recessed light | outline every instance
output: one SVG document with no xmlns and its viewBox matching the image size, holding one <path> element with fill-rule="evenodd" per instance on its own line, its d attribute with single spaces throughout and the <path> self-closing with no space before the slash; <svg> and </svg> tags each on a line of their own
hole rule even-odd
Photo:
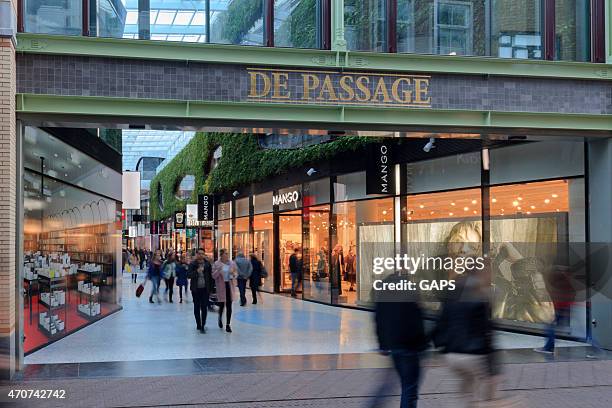
<svg viewBox="0 0 612 408">
<path fill-rule="evenodd" d="M 472 204 L 477 204 L 477 200 L 472 200 Z"/>
<path fill-rule="evenodd" d="M 497 202 L 497 199 L 496 198 L 492 198 L 492 202 L 495 203 Z"/>
<path fill-rule="evenodd" d="M 519 202 L 515 200 L 515 201 L 512 202 L 512 205 L 515 206 L 515 207 L 519 205 Z"/>
<path fill-rule="evenodd" d="M 552 194 L 551 196 L 552 198 L 556 198 L 559 196 L 556 194 Z"/>
<path fill-rule="evenodd" d="M 551 203 L 550 202 L 550 198 L 549 200 L 548 198 L 543 201 L 547 204 Z"/>
</svg>

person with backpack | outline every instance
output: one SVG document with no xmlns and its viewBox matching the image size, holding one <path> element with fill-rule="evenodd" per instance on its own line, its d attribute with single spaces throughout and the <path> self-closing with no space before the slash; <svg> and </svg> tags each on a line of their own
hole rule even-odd
<svg viewBox="0 0 612 408">
<path fill-rule="evenodd" d="M 251 276 L 253 271 L 253 267 L 250 261 L 246 259 L 246 258 L 242 252 L 239 252 L 235 260 L 236 267 L 238 272 L 237 283 L 240 295 L 240 306 L 245 306 L 247 302 L 246 295 L 246 290 L 247 282 Z"/>
</svg>

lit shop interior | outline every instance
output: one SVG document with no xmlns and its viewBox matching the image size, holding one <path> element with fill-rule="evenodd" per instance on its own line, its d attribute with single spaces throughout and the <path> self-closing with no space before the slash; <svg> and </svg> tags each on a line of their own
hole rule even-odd
<svg viewBox="0 0 612 408">
<path fill-rule="evenodd" d="M 60 132 L 58 136 L 34 127 L 26 127 L 23 139 L 23 269 L 24 307 L 24 352 L 29 353 L 120 309 L 116 282 L 121 260 L 121 223 L 121 183 L 120 152 L 115 151 L 95 133 Z M 90 156 L 92 151 L 102 159 L 115 165 L 111 167 Z M 79 139 L 87 143 L 88 149 L 77 149 Z M 77 143 L 68 144 L 66 140 Z"/>
<path fill-rule="evenodd" d="M 544 271 L 560 259 L 569 259 L 570 244 L 585 243 L 585 166 L 584 143 L 567 141 L 515 142 L 490 142 L 486 148 L 487 170 L 483 170 L 482 140 L 438 138 L 431 152 L 422 151 L 427 139 L 403 139 L 395 148 L 395 161 L 400 167 L 400 194 L 366 194 L 366 150 L 345 152 L 324 161 L 308 163 L 300 170 L 283 172 L 262 182 L 242 186 L 217 196 L 216 210 L 215 249 L 228 248 L 233 254 L 254 252 L 271 272 L 262 289 L 269 292 L 288 292 L 291 288 L 289 258 L 297 247 L 303 263 L 303 282 L 299 295 L 302 299 L 335 305 L 368 309 L 372 307 L 372 246 L 367 243 L 387 243 L 392 252 L 396 241 L 409 250 L 413 247 L 433 255 L 444 253 L 448 242 L 453 240 L 481 242 L 484 222 L 488 224 L 493 273 L 494 299 L 493 315 L 498 326 L 529 332 L 540 332 L 553 317 L 554 309 L 546 293 Z M 560 333 L 573 338 L 586 338 L 587 304 L 579 301 Z M 289 197 L 286 202 L 274 203 L 281 197 Z"/>
</svg>

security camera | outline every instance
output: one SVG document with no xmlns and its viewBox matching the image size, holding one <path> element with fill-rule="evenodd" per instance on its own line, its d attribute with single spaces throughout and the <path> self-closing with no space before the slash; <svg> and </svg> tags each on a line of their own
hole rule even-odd
<svg viewBox="0 0 612 408">
<path fill-rule="evenodd" d="M 305 173 L 309 176 L 311 176 L 317 172 L 314 168 L 311 168 Z"/>
<path fill-rule="evenodd" d="M 237 190 L 232 193 L 234 197 L 236 197 L 240 194 Z"/>
<path fill-rule="evenodd" d="M 431 137 L 428 142 L 427 142 L 423 148 L 423 152 L 424 151 L 428 153 L 433 148 L 435 148 L 434 142 L 435 144 L 435 138 Z"/>
</svg>

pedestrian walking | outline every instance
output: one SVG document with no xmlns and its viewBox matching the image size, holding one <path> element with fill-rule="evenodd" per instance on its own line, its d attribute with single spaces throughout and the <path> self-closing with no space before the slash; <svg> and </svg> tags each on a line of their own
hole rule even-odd
<svg viewBox="0 0 612 408">
<path fill-rule="evenodd" d="M 435 346 L 440 348 L 450 369 L 461 379 L 460 389 L 463 395 L 463 406 L 472 408 L 477 401 L 490 401 L 494 399 L 495 390 L 493 378 L 497 373 L 493 358 L 491 311 L 483 280 L 475 271 L 467 271 L 455 279 L 455 290 L 448 293 L 443 303 L 442 310 L 432 336 Z"/>
<path fill-rule="evenodd" d="M 223 322 L 222 320 L 224 309 L 226 313 L 226 332 L 231 333 L 232 331 L 231 326 L 232 302 L 235 296 L 234 294 L 235 290 L 237 273 L 235 263 L 230 260 L 226 249 L 221 249 L 219 259 L 214 263 L 212 276 L 215 281 L 217 300 L 219 304 L 219 318 L 218 322 L 219 328 L 223 328 Z"/>
<path fill-rule="evenodd" d="M 388 298 L 386 293 L 376 298 L 375 314 L 376 330 L 381 353 L 391 357 L 396 371 L 400 378 L 401 388 L 401 408 L 417 408 L 419 382 L 421 375 L 421 354 L 427 347 L 427 343 L 424 328 L 422 311 L 418 303 L 417 294 L 411 293 L 400 298 L 393 298 L 402 295 L 392 294 Z M 371 406 L 373 408 L 377 408 L 384 405 L 382 399 L 387 393 L 388 382 L 384 381 L 381 385 Z M 402 281 L 402 276 L 396 274 L 386 277 L 385 282 L 392 283 L 398 283 Z"/>
<path fill-rule="evenodd" d="M 300 249 L 296 247 L 293 254 L 289 257 L 289 267 L 291 278 L 291 297 L 297 297 L 297 289 L 299 285 L 301 279 L 302 271 L 302 262 L 299 255 L 300 253 Z"/>
<path fill-rule="evenodd" d="M 130 253 L 128 260 L 130 269 L 132 283 L 136 283 L 137 279 L 137 275 L 139 266 L 138 256 L 135 250 Z"/>
<path fill-rule="evenodd" d="M 267 272 L 263 264 L 253 252 L 250 256 L 250 260 L 252 267 L 252 271 L 249 282 L 251 290 L 252 296 L 252 304 L 258 304 L 258 295 L 259 289 L 262 284 L 262 278 L 267 278 Z"/>
<path fill-rule="evenodd" d="M 206 324 L 208 309 L 209 296 L 213 286 L 212 267 L 210 263 L 204 255 L 203 248 L 196 251 L 195 259 L 189 264 L 188 271 L 188 276 L 190 280 L 190 287 L 194 304 L 194 313 L 196 324 L 196 329 L 202 333 L 206 333 Z"/>
<path fill-rule="evenodd" d="M 172 251 L 168 256 L 167 260 L 164 262 L 162 270 L 163 275 L 166 286 L 166 292 L 169 298 L 169 303 L 173 303 L 173 298 L 174 284 L 176 276 L 176 256 Z"/>
<path fill-rule="evenodd" d="M 191 260 L 191 258 L 187 252 L 176 262 L 176 284 L 179 289 L 179 296 L 180 298 L 179 303 L 183 303 L 183 291 L 185 291 L 185 297 L 187 297 L 188 275 L 188 270 Z"/>
<path fill-rule="evenodd" d="M 237 285 L 239 290 L 240 296 L 240 306 L 245 306 L 247 302 L 246 295 L 246 290 L 247 282 L 252 274 L 253 268 L 250 260 L 247 260 L 243 253 L 239 252 L 235 260 L 236 267 L 238 274 L 237 281 Z"/>
<path fill-rule="evenodd" d="M 156 251 L 149 266 L 147 274 L 147 279 L 151 281 L 152 285 L 151 294 L 150 292 L 149 301 L 151 303 L 155 303 L 152 298 L 155 296 L 158 303 L 160 304 L 161 300 L 159 294 L 159 287 L 162 273 L 161 268 L 162 266 L 161 255 L 160 251 Z"/>
</svg>

